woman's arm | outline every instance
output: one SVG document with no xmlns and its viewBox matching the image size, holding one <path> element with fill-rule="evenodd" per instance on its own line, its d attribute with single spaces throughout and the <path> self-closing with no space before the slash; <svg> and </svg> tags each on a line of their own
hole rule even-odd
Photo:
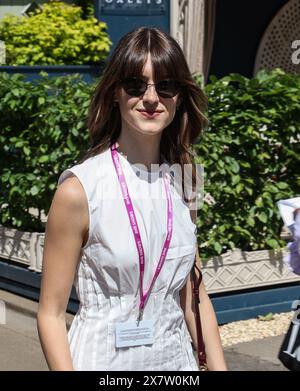
<svg viewBox="0 0 300 391">
<path fill-rule="evenodd" d="M 43 260 L 42 279 L 40 297 L 37 318 L 37 323 L 38 331 L 42 347 L 48 366 L 50 370 L 74 370 L 71 357 L 67 333 L 65 317 L 66 310 L 83 241 L 86 236 L 88 227 L 88 207 L 86 197 L 83 189 L 79 181 L 76 177 L 70 177 L 63 182 L 58 188 L 54 196 L 49 213 L 46 227 Z"/>
<path fill-rule="evenodd" d="M 202 331 L 207 359 L 207 364 L 210 371 L 225 371 L 227 368 L 222 347 L 217 320 L 211 301 L 207 294 L 203 281 L 202 280 L 199 291 L 200 301 L 199 307 L 201 320 Z M 185 287 L 180 291 L 180 298 L 181 304 L 185 317 L 186 323 L 192 339 L 193 344 L 197 350 L 197 339 L 195 317 L 193 310 L 192 282 L 190 273 Z M 196 211 L 191 211 L 192 220 L 196 223 Z M 200 269 L 200 260 L 197 248 L 197 264 Z"/>
</svg>

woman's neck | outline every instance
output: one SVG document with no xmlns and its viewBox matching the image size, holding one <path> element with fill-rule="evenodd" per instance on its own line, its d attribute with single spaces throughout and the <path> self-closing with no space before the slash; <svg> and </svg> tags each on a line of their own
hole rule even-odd
<svg viewBox="0 0 300 391">
<path fill-rule="evenodd" d="M 124 155 L 131 164 L 141 164 L 145 166 L 149 170 L 151 170 L 151 164 L 160 164 L 160 141 L 161 135 L 155 136 L 150 136 L 140 135 L 141 137 L 135 135 L 133 136 L 126 134 L 125 136 L 121 131 L 121 134 L 117 141 L 118 151 Z"/>
</svg>

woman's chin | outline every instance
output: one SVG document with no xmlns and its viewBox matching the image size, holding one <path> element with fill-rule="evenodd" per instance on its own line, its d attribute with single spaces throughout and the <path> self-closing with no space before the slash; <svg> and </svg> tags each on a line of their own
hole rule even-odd
<svg viewBox="0 0 300 391">
<path fill-rule="evenodd" d="M 140 126 L 136 128 L 139 132 L 145 135 L 159 135 L 161 132 L 162 134 L 163 129 L 162 127 L 156 126 L 153 124 L 141 124 Z"/>
</svg>

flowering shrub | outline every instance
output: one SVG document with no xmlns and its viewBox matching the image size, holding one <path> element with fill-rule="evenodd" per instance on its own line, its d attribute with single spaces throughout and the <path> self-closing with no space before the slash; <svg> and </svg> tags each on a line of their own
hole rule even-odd
<svg viewBox="0 0 300 391">
<path fill-rule="evenodd" d="M 109 52 L 111 43 L 107 33 L 106 24 L 89 15 L 86 19 L 82 19 L 82 10 L 79 6 L 70 5 L 57 1 L 53 1 L 43 5 L 42 10 L 38 9 L 28 17 L 7 15 L 0 21 L 0 40 L 4 41 L 6 46 L 6 65 L 68 65 L 95 64 L 105 60 Z"/>
</svg>

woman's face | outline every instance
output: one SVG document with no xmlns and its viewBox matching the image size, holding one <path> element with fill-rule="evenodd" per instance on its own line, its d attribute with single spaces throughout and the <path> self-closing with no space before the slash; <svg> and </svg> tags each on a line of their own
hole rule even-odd
<svg viewBox="0 0 300 391">
<path fill-rule="evenodd" d="M 179 94 L 178 94 L 172 98 L 163 98 L 158 95 L 154 86 L 148 86 L 147 89 L 143 95 L 139 97 L 133 97 L 127 94 L 121 86 L 116 92 L 115 98 L 118 102 L 122 121 L 122 131 L 138 132 L 147 135 L 159 135 L 172 121 L 176 112 L 176 107 L 179 103 Z M 142 77 L 139 77 L 150 84 L 154 83 L 152 68 L 151 56 L 150 53 L 143 69 Z"/>
</svg>

